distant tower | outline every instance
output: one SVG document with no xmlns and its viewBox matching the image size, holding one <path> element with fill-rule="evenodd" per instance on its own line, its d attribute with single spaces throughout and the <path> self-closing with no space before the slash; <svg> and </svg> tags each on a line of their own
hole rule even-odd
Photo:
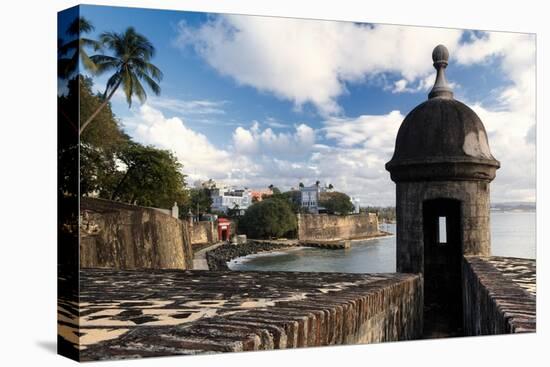
<svg viewBox="0 0 550 367">
<path fill-rule="evenodd" d="M 458 323 L 454 328 L 460 328 L 462 317 L 462 288 L 461 273 L 462 255 L 490 255 L 490 185 L 500 164 L 491 154 L 485 129 L 479 117 L 469 107 L 453 98 L 453 93 L 445 77 L 445 69 L 448 64 L 449 52 L 445 46 L 439 44 L 432 52 L 433 64 L 437 71 L 436 80 L 427 100 L 416 107 L 407 115 L 398 132 L 393 158 L 385 165 L 396 185 L 397 253 L 397 272 L 423 273 L 424 278 L 425 312 L 446 313 L 440 317 L 456 319 Z"/>
</svg>

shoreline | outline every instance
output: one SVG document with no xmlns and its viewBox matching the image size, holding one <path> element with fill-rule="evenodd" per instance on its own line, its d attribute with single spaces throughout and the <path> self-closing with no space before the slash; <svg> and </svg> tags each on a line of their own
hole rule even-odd
<svg viewBox="0 0 550 367">
<path fill-rule="evenodd" d="M 206 251 L 206 260 L 209 270 L 231 270 L 228 265 L 230 261 L 252 255 L 275 252 L 279 250 L 283 250 L 303 248 L 319 248 L 315 246 L 308 246 L 307 243 L 293 239 L 291 240 L 248 240 L 246 244 L 236 245 L 226 243 L 210 251 Z M 349 240 L 351 242 L 366 241 L 395 236 L 395 234 L 381 230 L 379 234 L 362 238 L 357 238 Z"/>
<path fill-rule="evenodd" d="M 246 244 L 236 245 L 229 244 L 227 243 L 216 248 L 206 253 L 206 259 L 209 270 L 230 270 L 227 264 L 231 260 L 249 255 L 272 251 L 282 249 L 286 249 L 299 246 L 297 242 L 262 242 L 253 240 L 249 240 Z"/>
</svg>

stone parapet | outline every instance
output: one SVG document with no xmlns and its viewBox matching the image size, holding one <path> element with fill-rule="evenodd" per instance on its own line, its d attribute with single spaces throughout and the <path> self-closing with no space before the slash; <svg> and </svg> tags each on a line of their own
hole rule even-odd
<svg viewBox="0 0 550 367">
<path fill-rule="evenodd" d="M 488 257 L 466 256 L 463 263 L 463 294 L 465 335 L 489 335 L 511 333 L 536 332 L 536 260 L 505 257 Z"/>
<path fill-rule="evenodd" d="M 409 274 L 355 274 L 333 273 L 259 272 L 167 271 L 120 271 L 105 269 L 86 269 L 81 271 L 80 304 L 74 299 L 64 299 L 60 304 L 60 343 L 71 346 L 77 350 L 81 361 L 227 352 L 277 349 L 417 339 L 422 328 L 422 285 L 420 276 Z M 78 311 L 80 318 L 76 318 L 71 310 Z"/>
</svg>

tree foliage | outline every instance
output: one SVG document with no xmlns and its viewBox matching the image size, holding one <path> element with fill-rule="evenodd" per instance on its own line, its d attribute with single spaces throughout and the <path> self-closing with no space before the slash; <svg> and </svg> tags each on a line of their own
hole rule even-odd
<svg viewBox="0 0 550 367">
<path fill-rule="evenodd" d="M 189 189 L 187 193 L 188 197 L 188 201 L 183 204 L 181 212 L 186 215 L 189 211 L 194 214 L 198 215 L 211 212 L 212 199 L 211 196 L 211 190 L 205 186 L 201 188 L 193 188 Z"/>
<path fill-rule="evenodd" d="M 322 192 L 320 198 L 319 205 L 325 208 L 329 214 L 334 214 L 345 215 L 353 211 L 354 207 L 349 196 L 343 193 L 339 192 Z"/>
<path fill-rule="evenodd" d="M 77 17 L 68 27 L 65 33 L 58 41 L 58 76 L 66 81 L 66 90 L 58 94 L 58 135 L 59 185 L 64 195 L 76 196 L 77 194 L 127 202 L 133 204 L 169 208 L 177 201 L 180 206 L 189 202 L 188 193 L 185 189 L 185 177 L 181 171 L 181 165 L 171 152 L 134 142 L 125 134 L 112 110 L 109 100 L 120 85 L 130 105 L 133 96 L 144 102 L 146 97 L 142 82 L 156 94 L 161 92 L 157 83 L 162 79 L 162 72 L 150 62 L 155 52 L 153 45 L 143 36 L 130 27 L 123 33 L 102 33 L 99 41 L 85 38 L 85 34 L 93 31 L 94 27 L 86 18 Z M 94 74 L 113 71 L 104 94 L 93 94 L 93 80 L 78 74 L 79 64 Z M 96 55 L 88 56 L 88 49 L 101 52 Z M 95 123 L 84 129 L 92 119 Z M 77 187 L 76 176 L 80 179 Z M 109 50 L 109 55 L 102 53 Z"/>
<path fill-rule="evenodd" d="M 94 27 L 89 20 L 84 17 L 76 17 L 71 23 L 65 33 L 65 39 L 58 39 L 58 77 L 66 79 L 73 77 L 78 70 L 79 60 L 85 68 L 93 72 L 97 71 L 96 64 L 89 58 L 86 48 L 92 48 L 97 51 L 101 48 L 101 44 L 97 41 L 82 36 L 93 31 Z"/>
<path fill-rule="evenodd" d="M 291 209 L 294 213 L 298 213 L 302 211 L 300 198 L 301 200 L 301 195 L 300 191 L 294 190 L 292 191 L 287 191 L 279 194 L 274 197 L 276 198 L 280 198 L 284 200 L 289 203 Z"/>
<path fill-rule="evenodd" d="M 127 102 L 131 107 L 133 97 L 137 97 L 142 104 L 148 98 L 142 82 L 156 95 L 160 94 L 161 89 L 157 83 L 163 79 L 163 72 L 151 62 L 156 50 L 151 42 L 144 36 L 136 31 L 133 27 L 128 27 L 124 33 L 105 32 L 100 35 L 100 45 L 110 51 L 111 55 L 99 54 L 89 57 L 96 69 L 97 74 L 113 72 L 107 81 L 106 89 L 103 95 L 104 102 L 81 124 L 80 133 L 82 133 L 96 116 L 106 105 L 120 86 L 121 86 Z"/>
<path fill-rule="evenodd" d="M 84 196 L 94 196 L 139 205 L 169 208 L 176 202 L 183 206 L 189 201 L 184 176 L 181 172 L 181 165 L 171 152 L 133 142 L 123 131 L 109 104 L 97 114 L 92 125 L 80 135 L 80 193 Z M 59 97 L 59 103 L 66 110 L 79 109 L 81 118 L 87 118 L 102 102 L 101 96 L 93 94 L 93 84 L 91 80 L 80 75 L 67 82 L 68 93 Z"/>
<path fill-rule="evenodd" d="M 297 228 L 297 221 L 296 216 L 292 210 L 290 204 L 282 198 L 270 197 L 254 204 L 249 207 L 239 222 L 239 229 L 248 235 L 248 237 L 258 239 L 265 238 L 296 237 Z"/>
<path fill-rule="evenodd" d="M 118 180 L 117 157 L 130 143 L 130 139 L 122 130 L 119 122 L 116 118 L 109 105 L 96 116 L 96 123 L 83 133 L 80 138 L 80 191 L 85 195 L 93 193 L 101 197 L 109 198 Z M 80 118 L 87 118 L 102 102 L 101 97 L 93 94 L 93 81 L 89 78 L 79 75 L 68 82 L 67 106 L 79 106 Z"/>
<path fill-rule="evenodd" d="M 117 175 L 119 179 L 111 195 L 111 200 L 118 200 L 144 206 L 170 207 L 176 202 L 186 202 L 186 197 L 184 176 L 181 172 L 181 165 L 171 152 L 155 148 L 151 146 L 144 146 L 133 142 L 128 144 L 125 149 L 121 151 L 117 158 L 122 162 L 125 167 L 124 171 L 119 171 Z"/>
</svg>

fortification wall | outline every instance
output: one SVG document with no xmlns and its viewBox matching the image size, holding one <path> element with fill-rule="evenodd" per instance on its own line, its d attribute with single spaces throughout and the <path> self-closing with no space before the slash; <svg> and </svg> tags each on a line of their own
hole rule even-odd
<svg viewBox="0 0 550 367">
<path fill-rule="evenodd" d="M 147 208 L 119 203 L 106 200 L 87 198 L 80 198 L 80 268 L 142 269 L 192 269 L 193 256 L 187 223 L 151 208 Z"/>
<path fill-rule="evenodd" d="M 252 351 L 418 339 L 422 334 L 422 283 L 420 275 L 406 274 L 368 274 L 277 272 L 189 271 L 114 271 L 110 269 L 85 269 L 81 274 L 81 317 L 69 319 L 60 332 L 60 338 L 73 345 L 79 340 L 85 348 L 79 349 L 79 360 L 116 359 L 216 352 Z M 108 308 L 110 313 L 98 323 L 89 310 L 97 313 Z M 105 325 L 116 322 L 116 333 L 105 333 Z M 73 307 L 73 303 L 62 304 L 61 310 Z M 139 298 L 141 308 L 132 303 Z"/>
<path fill-rule="evenodd" d="M 380 235 L 378 217 L 376 213 L 363 213 L 343 216 L 323 214 L 316 215 L 314 214 L 300 214 L 298 217 L 298 239 L 304 241 L 327 240 L 325 241 L 338 240 L 356 239 L 374 237 Z"/>
<path fill-rule="evenodd" d="M 535 260 L 503 257 L 488 257 L 466 256 L 463 262 L 463 295 L 465 335 L 490 335 L 512 333 L 536 332 L 536 265 Z"/>
<path fill-rule="evenodd" d="M 197 244 L 201 244 L 214 243 L 218 242 L 218 234 L 216 224 L 216 222 L 206 221 L 202 221 L 200 222 L 196 222 L 189 226 L 191 239 L 191 243 L 194 245 Z"/>
</svg>

